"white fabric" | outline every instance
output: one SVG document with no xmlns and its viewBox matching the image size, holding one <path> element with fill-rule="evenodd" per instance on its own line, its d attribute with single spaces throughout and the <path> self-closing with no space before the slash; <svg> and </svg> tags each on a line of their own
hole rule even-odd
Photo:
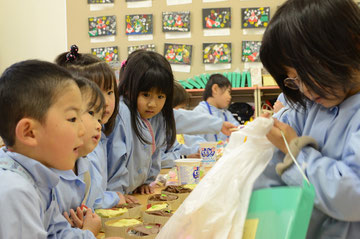
<svg viewBox="0 0 360 239">
<path fill-rule="evenodd" d="M 256 178 L 261 174 L 272 157 L 274 149 L 271 143 L 267 140 L 266 135 L 273 125 L 273 120 L 260 117 L 245 126 L 244 128 L 232 134 L 229 143 L 225 149 L 224 154 L 182 204 L 175 213 L 165 225 L 156 238 L 159 239 L 178 238 L 215 239 L 231 238 L 237 239 L 242 237 L 243 229 L 253 185 Z"/>
</svg>

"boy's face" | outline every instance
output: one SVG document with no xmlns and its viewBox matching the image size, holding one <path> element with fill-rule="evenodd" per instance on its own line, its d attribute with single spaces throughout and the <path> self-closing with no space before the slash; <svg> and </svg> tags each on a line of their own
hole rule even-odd
<svg viewBox="0 0 360 239">
<path fill-rule="evenodd" d="M 229 87 L 225 89 L 218 88 L 220 89 L 218 91 L 214 97 L 216 103 L 216 107 L 220 109 L 224 109 L 228 107 L 231 102 L 231 88 Z"/>
<path fill-rule="evenodd" d="M 50 107 L 46 115 L 45 121 L 46 122 L 39 127 L 38 147 L 41 151 L 38 160 L 46 166 L 49 167 L 61 170 L 68 170 L 73 169 L 76 160 L 79 156 L 79 149 L 83 144 L 84 126 L 80 119 L 82 100 L 80 91 L 75 82 L 69 82 L 58 95 L 56 102 Z"/>
<path fill-rule="evenodd" d="M 141 117 L 145 119 L 149 119 L 160 113 L 160 112 L 164 106 L 166 99 L 166 95 L 154 89 L 149 90 L 151 91 L 144 92 L 140 92 L 137 99 L 137 109 Z"/>
<path fill-rule="evenodd" d="M 103 113 L 102 109 L 99 113 L 98 111 L 96 114 L 94 109 L 88 109 L 89 101 L 91 97 L 87 97 L 85 93 L 83 100 L 83 106 L 82 108 L 83 112 L 81 116 L 81 119 L 84 125 L 85 129 L 85 133 L 83 137 L 84 144 L 80 147 L 79 152 L 79 156 L 85 156 L 94 150 L 95 148 L 98 144 L 100 140 L 101 136 L 101 120 Z"/>
</svg>

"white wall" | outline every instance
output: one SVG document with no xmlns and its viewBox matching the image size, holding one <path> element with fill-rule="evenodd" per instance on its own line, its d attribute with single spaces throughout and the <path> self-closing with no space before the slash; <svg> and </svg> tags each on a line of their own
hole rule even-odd
<svg viewBox="0 0 360 239">
<path fill-rule="evenodd" d="M 9 66 L 14 63 L 22 60 L 31 59 L 39 59 L 53 62 L 57 55 L 67 50 L 66 9 L 66 0 L 0 0 L 0 74 Z"/>
</svg>

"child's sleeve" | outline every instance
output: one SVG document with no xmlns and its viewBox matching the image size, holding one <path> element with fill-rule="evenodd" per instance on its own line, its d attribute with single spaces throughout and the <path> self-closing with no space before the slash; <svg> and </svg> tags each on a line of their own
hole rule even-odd
<svg viewBox="0 0 360 239">
<path fill-rule="evenodd" d="M 216 117 L 214 117 L 207 113 L 195 112 L 195 111 L 179 109 L 177 110 L 174 109 L 174 114 L 176 126 L 177 133 L 184 134 L 190 134 L 194 135 L 199 134 L 216 134 L 220 132 L 224 121 Z"/>
<path fill-rule="evenodd" d="M 131 135 L 131 126 L 126 126 L 125 121 L 120 118 L 118 113 L 118 117 L 115 128 L 109 138 L 107 146 L 108 151 L 107 154 L 107 163 L 108 171 L 107 190 L 112 191 L 124 193 L 126 188 L 129 186 L 129 173 L 127 167 L 126 167 L 128 159 L 128 151 L 131 144 L 127 136 Z"/>
<path fill-rule="evenodd" d="M 236 126 L 239 126 L 240 124 L 234 117 L 230 111 L 226 110 L 225 113 L 227 115 L 228 121 Z"/>
</svg>

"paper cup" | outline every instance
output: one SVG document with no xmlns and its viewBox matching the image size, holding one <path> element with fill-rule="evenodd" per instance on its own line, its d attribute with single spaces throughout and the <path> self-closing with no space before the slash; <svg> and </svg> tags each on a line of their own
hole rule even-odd
<svg viewBox="0 0 360 239">
<path fill-rule="evenodd" d="M 200 155 L 202 160 L 201 163 L 203 167 L 211 167 L 215 164 L 216 160 L 216 154 L 217 146 L 217 142 L 204 142 L 200 143 Z"/>
<path fill-rule="evenodd" d="M 175 163 L 177 168 L 179 184 L 198 184 L 199 182 L 200 177 L 199 172 L 201 161 L 201 159 L 193 159 L 189 158 L 187 159 L 181 159 L 175 160 Z"/>
</svg>

